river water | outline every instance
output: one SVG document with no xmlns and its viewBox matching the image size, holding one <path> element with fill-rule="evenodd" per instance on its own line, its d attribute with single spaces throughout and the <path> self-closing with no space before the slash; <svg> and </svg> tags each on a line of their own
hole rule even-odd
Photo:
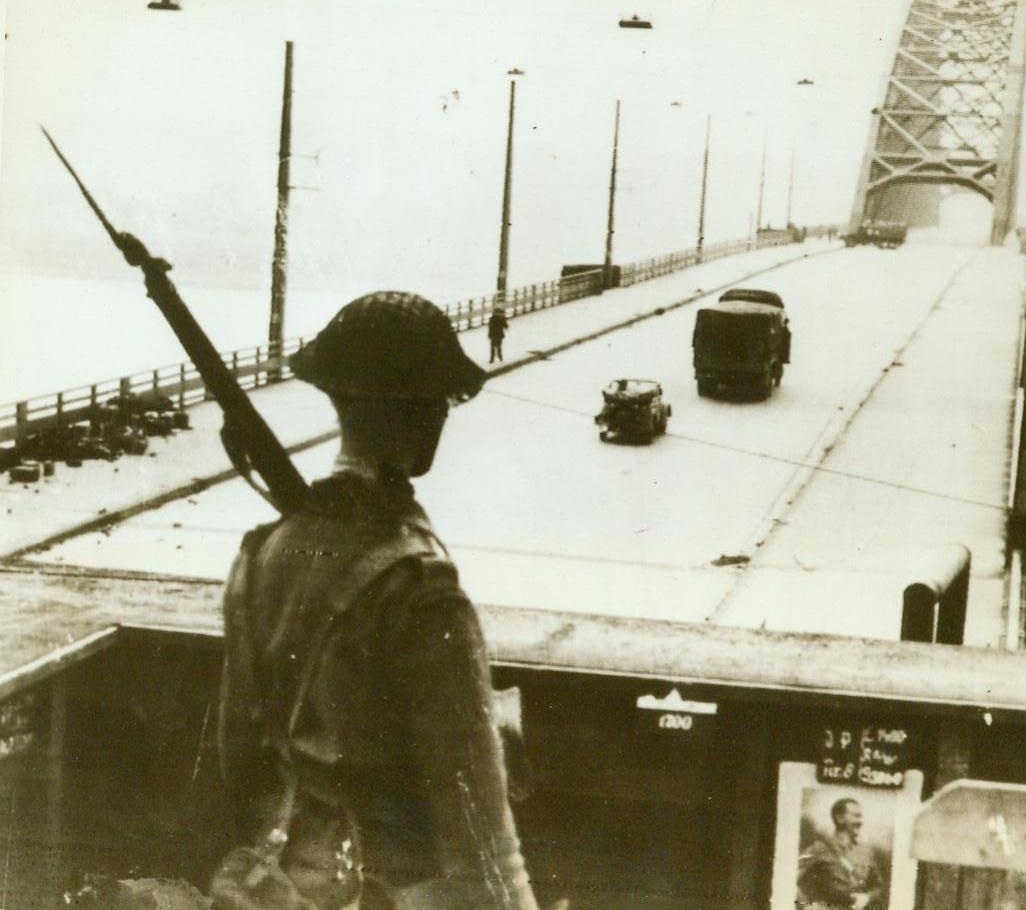
<svg viewBox="0 0 1026 910">
<path fill-rule="evenodd" d="M 126 267 L 124 280 L 29 274 L 0 274 L 0 299 L 6 322 L 0 337 L 0 405 L 172 364 L 187 359 L 182 347 L 155 305 L 146 296 L 141 274 Z M 267 287 L 196 286 L 176 281 L 178 290 L 218 350 L 225 351 L 266 343 L 271 293 Z M 290 289 L 287 296 L 285 333 L 287 337 L 314 334 L 341 305 L 379 285 L 357 278 L 331 287 Z M 442 305 L 468 295 L 467 283 L 445 275 L 435 276 L 429 288 L 402 285 L 429 295 Z"/>
</svg>

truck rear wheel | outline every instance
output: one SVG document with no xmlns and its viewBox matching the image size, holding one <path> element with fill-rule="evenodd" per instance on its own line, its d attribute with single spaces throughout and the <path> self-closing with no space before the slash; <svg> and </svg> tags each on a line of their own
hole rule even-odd
<svg viewBox="0 0 1026 910">
<path fill-rule="evenodd" d="M 711 395 L 714 390 L 712 382 L 708 380 L 700 379 L 697 382 L 697 392 L 700 397 L 707 397 Z"/>
</svg>

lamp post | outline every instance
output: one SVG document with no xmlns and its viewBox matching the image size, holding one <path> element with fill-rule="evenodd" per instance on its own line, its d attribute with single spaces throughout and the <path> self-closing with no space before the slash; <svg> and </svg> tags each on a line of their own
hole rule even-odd
<svg viewBox="0 0 1026 910">
<path fill-rule="evenodd" d="M 795 170 L 796 156 L 796 140 L 794 135 L 792 135 L 792 143 L 788 189 L 787 202 L 787 215 L 785 225 L 789 228 L 792 224 L 792 219 L 793 215 L 792 210 Z M 815 80 L 804 76 L 795 83 L 801 90 L 815 85 Z M 797 127 L 792 124 L 792 130 L 793 134 L 797 133 Z M 815 126 L 815 122 L 811 122 L 810 126 Z M 800 122 L 805 122 L 803 117 Z"/>
<path fill-rule="evenodd" d="M 757 245 L 759 231 L 761 230 L 763 209 L 767 146 L 767 137 L 768 133 L 764 129 L 764 139 L 762 153 L 758 197 L 755 221 L 755 236 Z"/>
<path fill-rule="evenodd" d="M 515 98 L 516 81 L 511 77 L 510 84 L 504 181 L 500 237 L 499 263 L 496 288 L 497 292 L 497 301 L 504 304 L 507 286 L 512 175 L 513 134 L 514 126 Z M 510 71 L 511 75 L 521 75 L 522 71 Z"/>
<path fill-rule="evenodd" d="M 704 150 L 699 210 L 696 253 L 698 262 L 701 263 L 703 258 L 705 215 L 706 204 L 711 122 L 711 114 L 707 114 L 707 119 Z"/>
<path fill-rule="evenodd" d="M 292 80 L 293 42 L 287 40 L 286 45 L 283 98 L 280 133 L 277 199 L 272 267 L 271 303 L 269 326 L 269 358 L 280 357 L 283 349 L 286 287 L 288 211 L 290 184 Z M 276 381 L 283 377 L 279 365 L 269 372 L 269 380 Z"/>
<path fill-rule="evenodd" d="M 787 199 L 787 204 L 785 226 L 789 228 L 792 224 L 792 207 L 794 182 L 795 154 L 794 148 L 792 148 L 789 176 Z"/>
<path fill-rule="evenodd" d="M 615 105 L 614 138 L 613 143 L 609 190 L 607 225 L 603 274 L 603 284 L 606 289 L 612 286 L 612 251 L 614 230 L 615 203 L 617 168 L 620 115 L 620 100 L 618 99 Z"/>
</svg>

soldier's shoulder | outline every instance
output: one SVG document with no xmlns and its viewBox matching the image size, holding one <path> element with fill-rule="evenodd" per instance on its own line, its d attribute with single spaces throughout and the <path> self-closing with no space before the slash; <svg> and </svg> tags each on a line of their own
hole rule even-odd
<svg viewBox="0 0 1026 910">
<path fill-rule="evenodd" d="M 397 600 L 408 601 L 413 604 L 444 597 L 457 596 L 465 598 L 459 583 L 458 571 L 446 555 L 423 551 L 409 554 L 397 559 L 382 572 L 378 580 L 382 593 L 387 593 Z"/>
<path fill-rule="evenodd" d="M 256 552 L 266 541 L 275 530 L 281 526 L 282 520 L 278 520 L 258 525 L 245 533 L 240 544 L 240 550 L 245 554 L 251 554 Z"/>
<path fill-rule="evenodd" d="M 226 616 L 243 609 L 248 600 L 248 594 L 252 586 L 251 581 L 255 565 L 258 561 L 258 553 L 268 538 L 278 526 L 278 521 L 260 525 L 250 530 L 243 536 L 239 550 L 231 566 L 225 588 L 223 601 Z"/>
</svg>

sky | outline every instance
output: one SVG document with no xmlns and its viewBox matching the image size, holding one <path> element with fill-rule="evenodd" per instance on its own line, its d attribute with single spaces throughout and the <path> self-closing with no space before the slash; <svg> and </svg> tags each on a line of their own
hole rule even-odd
<svg viewBox="0 0 1026 910">
<path fill-rule="evenodd" d="M 366 2 L 271 2 L 267 0 L 182 0 L 182 12 L 151 12 L 142 0 L 7 0 L 0 177 L 0 269 L 7 272 L 116 277 L 125 270 L 45 142 L 38 125 L 48 127 L 118 227 L 134 231 L 193 282 L 229 286 L 262 286 L 269 281 L 285 39 L 294 41 L 292 201 L 290 232 L 290 284 L 322 290 L 393 281 L 486 294 L 495 285 L 510 68 L 519 67 L 514 136 L 510 285 L 556 277 L 560 263 L 602 259 L 615 100 L 622 104 L 614 253 L 619 262 L 669 252 L 695 242 L 706 116 L 712 116 L 706 236 L 711 239 L 745 236 L 756 207 L 763 145 L 767 156 L 763 222 L 778 225 L 786 220 L 789 164 L 796 162 L 791 217 L 802 224 L 844 220 L 850 208 L 872 107 L 877 101 L 906 3 L 901 0 L 825 3 L 808 0 L 593 0 Z M 636 12 L 654 22 L 652 30 L 622 30 L 617 21 Z"/>
</svg>

